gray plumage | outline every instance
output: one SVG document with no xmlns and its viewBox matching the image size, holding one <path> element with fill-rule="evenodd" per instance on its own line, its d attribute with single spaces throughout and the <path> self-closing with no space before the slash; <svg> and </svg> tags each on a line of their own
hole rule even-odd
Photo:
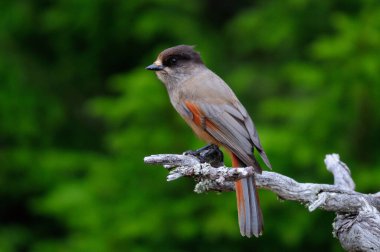
<svg viewBox="0 0 380 252">
<path fill-rule="evenodd" d="M 200 138 L 210 143 L 223 146 L 231 152 L 235 165 L 242 166 L 252 166 L 257 172 L 261 173 L 262 169 L 253 154 L 255 148 L 267 166 L 272 168 L 260 141 L 258 134 L 250 117 L 245 109 L 231 89 L 223 80 L 204 65 L 199 55 L 191 46 L 181 45 L 169 48 L 160 53 L 155 63 L 147 67 L 147 69 L 156 71 L 157 76 L 164 84 L 167 89 L 172 105 Z M 263 228 L 263 220 L 258 198 L 254 176 L 237 181 L 235 185 L 237 196 L 240 232 L 244 236 L 261 235 Z"/>
</svg>

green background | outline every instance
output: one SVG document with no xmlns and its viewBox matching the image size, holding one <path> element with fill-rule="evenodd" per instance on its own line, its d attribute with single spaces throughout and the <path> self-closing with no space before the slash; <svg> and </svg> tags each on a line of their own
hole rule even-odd
<svg viewBox="0 0 380 252">
<path fill-rule="evenodd" d="M 265 222 L 265 232 L 261 238 L 242 238 L 239 233 L 234 193 L 196 195 L 193 191 L 194 182 L 188 178 L 166 183 L 167 171 L 161 167 L 144 165 L 143 156 L 160 153 L 177 153 L 202 146 L 171 106 L 165 89 L 152 72 L 143 69 L 153 62 L 160 50 L 179 44 L 194 44 L 208 66 L 228 82 L 249 112 L 255 123 L 274 170 L 302 182 L 333 183 L 332 176 L 326 171 L 323 160 L 326 153 L 339 153 L 351 170 L 359 192 L 379 192 L 380 170 L 380 6 L 378 0 L 348 0 L 312 1 L 308 0 L 256 1 L 111 0 L 12 1 L 1 0 L 0 8 L 0 251 L 273 251 L 342 251 L 339 242 L 331 236 L 334 213 L 317 210 L 311 213 L 299 203 L 279 201 L 273 193 L 261 190 L 260 194 Z"/>
</svg>

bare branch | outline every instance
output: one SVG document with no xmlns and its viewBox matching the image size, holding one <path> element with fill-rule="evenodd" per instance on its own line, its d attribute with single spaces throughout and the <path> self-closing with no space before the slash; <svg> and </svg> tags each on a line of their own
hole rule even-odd
<svg viewBox="0 0 380 252">
<path fill-rule="evenodd" d="M 198 182 L 194 189 L 198 193 L 209 191 L 234 191 L 234 181 L 245 177 L 254 175 L 256 179 L 256 183 L 257 187 L 267 189 L 275 193 L 282 199 L 297 201 L 308 206 L 309 211 L 313 211 L 318 208 L 328 211 L 333 211 L 338 214 L 333 224 L 334 229 L 333 234 L 340 240 L 342 247 L 348 251 L 380 251 L 380 192 L 375 194 L 364 194 L 354 191 L 355 185 L 351 177 L 350 170 L 339 158 L 337 154 L 326 155 L 325 162 L 327 169 L 334 175 L 334 185 L 309 183 L 300 183 L 286 176 L 273 172 L 269 172 L 263 171 L 262 174 L 255 174 L 252 167 L 230 168 L 224 166 L 216 168 L 206 163 L 202 163 L 195 157 L 187 155 L 180 155 L 162 154 L 147 157 L 144 159 L 145 163 L 162 165 L 170 170 L 167 180 L 171 181 L 185 176 L 194 178 Z"/>
<path fill-rule="evenodd" d="M 328 171 L 329 171 L 333 174 L 334 178 L 334 184 L 339 187 L 342 188 L 349 190 L 354 190 L 355 188 L 355 184 L 351 177 L 351 173 L 347 165 L 340 161 L 340 158 L 338 154 L 329 154 L 331 155 L 326 155 L 325 162 Z"/>
</svg>

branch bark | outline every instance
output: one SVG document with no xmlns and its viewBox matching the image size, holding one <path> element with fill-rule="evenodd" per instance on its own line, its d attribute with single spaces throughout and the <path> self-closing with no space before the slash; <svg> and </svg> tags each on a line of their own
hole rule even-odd
<svg viewBox="0 0 380 252">
<path fill-rule="evenodd" d="M 262 174 L 255 174 L 252 167 L 230 168 L 224 166 L 217 168 L 213 167 L 209 164 L 200 162 L 196 157 L 188 155 L 161 154 L 149 156 L 144 158 L 144 162 L 150 164 L 159 164 L 170 170 L 167 180 L 170 181 L 183 177 L 193 177 L 197 182 L 194 191 L 200 193 L 211 191 L 234 191 L 234 181 L 249 176 L 255 175 L 257 187 L 267 189 L 277 194 L 281 199 L 297 201 L 308 206 L 309 211 L 313 211 L 318 208 L 328 211 L 336 212 L 336 217 L 333 223 L 333 233 L 334 237 L 338 238 L 343 248 L 348 251 L 380 251 L 380 192 L 373 194 L 365 194 L 354 191 L 355 185 L 352 179 L 349 168 L 339 159 L 339 155 L 335 154 L 326 155 L 325 162 L 328 171 L 332 173 L 334 177 L 334 184 L 299 183 L 293 179 L 278 173 L 263 171 Z"/>
</svg>

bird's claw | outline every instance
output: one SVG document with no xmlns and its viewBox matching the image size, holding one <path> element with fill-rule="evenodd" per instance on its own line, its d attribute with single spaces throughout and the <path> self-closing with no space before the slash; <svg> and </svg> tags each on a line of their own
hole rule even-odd
<svg viewBox="0 0 380 252">
<path fill-rule="evenodd" d="M 194 151 L 191 150 L 184 152 L 184 155 L 189 155 L 197 157 L 201 163 L 208 163 L 212 166 L 215 167 L 219 167 L 223 165 L 223 161 L 224 157 L 222 152 L 220 150 L 217 145 L 211 144 Z"/>
</svg>

